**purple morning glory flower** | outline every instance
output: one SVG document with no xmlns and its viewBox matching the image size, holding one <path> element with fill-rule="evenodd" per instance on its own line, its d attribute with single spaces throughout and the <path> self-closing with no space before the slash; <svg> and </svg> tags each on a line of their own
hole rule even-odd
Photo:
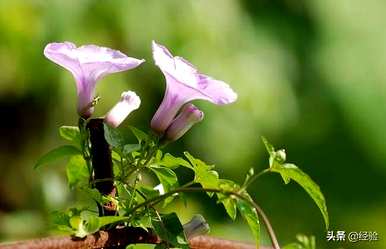
<svg viewBox="0 0 386 249">
<path fill-rule="evenodd" d="M 170 142 L 175 141 L 181 137 L 195 124 L 203 120 L 204 116 L 204 113 L 191 103 L 185 104 L 182 108 L 180 112 L 167 129 L 165 133 L 165 140 Z"/>
<path fill-rule="evenodd" d="M 85 45 L 77 48 L 76 45 L 70 42 L 65 42 L 63 43 L 49 43 L 44 50 L 44 55 L 49 59 L 59 65 L 70 71 L 74 77 L 76 82 L 78 99 L 78 105 L 77 110 L 80 116 L 84 118 L 89 118 L 93 112 L 93 107 L 94 91 L 98 80 L 109 74 L 123 71 L 134 68 L 145 61 L 129 57 L 119 51 L 104 47 L 100 47 L 95 45 Z"/>
<path fill-rule="evenodd" d="M 231 89 L 229 85 L 222 81 L 214 79 L 206 75 L 200 73 L 194 66 L 184 59 L 180 57 L 173 57 L 166 47 L 160 45 L 153 41 L 152 47 L 153 51 L 153 56 L 155 63 L 162 71 L 166 79 L 166 91 L 162 102 L 154 116 L 151 122 L 151 127 L 157 134 L 163 134 L 169 126 L 176 116 L 181 107 L 186 103 L 196 99 L 201 99 L 206 100 L 218 105 L 228 104 L 234 102 L 237 98 L 237 94 Z"/>
<path fill-rule="evenodd" d="M 135 92 L 131 91 L 125 91 L 127 92 L 123 92 L 121 96 L 121 100 L 108 112 L 104 120 L 105 122 L 106 123 L 112 127 L 117 128 L 125 119 L 131 112 L 139 108 L 141 101 L 140 99 Z"/>
</svg>

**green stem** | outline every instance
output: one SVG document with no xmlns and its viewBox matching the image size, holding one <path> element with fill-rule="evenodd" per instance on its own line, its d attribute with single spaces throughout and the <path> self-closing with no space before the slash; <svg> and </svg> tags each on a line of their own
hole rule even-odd
<svg viewBox="0 0 386 249">
<path fill-rule="evenodd" d="M 251 184 L 257 179 L 261 176 L 265 174 L 266 173 L 270 172 L 270 168 L 267 168 L 255 175 L 254 175 L 246 182 L 241 190 L 243 190 L 247 189 L 250 184 Z"/>
<path fill-rule="evenodd" d="M 253 206 L 258 214 L 262 219 L 266 227 L 272 243 L 274 249 L 280 249 L 280 247 L 277 239 L 273 229 L 268 218 L 263 211 L 259 205 L 254 202 L 254 201 L 238 192 L 231 191 L 219 189 L 209 188 L 205 188 L 181 187 L 170 191 L 162 195 L 149 199 L 133 208 L 128 214 L 128 216 L 134 213 L 137 209 L 151 205 L 155 205 L 164 199 L 177 193 L 186 192 L 206 192 L 219 193 L 231 196 L 232 195 L 248 203 Z"/>
</svg>

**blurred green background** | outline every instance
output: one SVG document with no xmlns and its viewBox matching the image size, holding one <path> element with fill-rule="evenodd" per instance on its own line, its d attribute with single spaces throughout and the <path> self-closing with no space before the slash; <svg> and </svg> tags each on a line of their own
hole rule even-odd
<svg viewBox="0 0 386 249">
<path fill-rule="evenodd" d="M 170 148 L 177 155 L 186 150 L 210 163 L 215 163 L 219 172 L 225 177 L 240 181 L 250 167 L 260 170 L 267 166 L 267 157 L 259 138 L 262 134 L 278 147 L 286 148 L 288 161 L 295 162 L 319 184 L 326 197 L 331 219 L 331 230 L 356 231 L 376 231 L 379 235 L 379 242 L 340 243 L 327 241 L 321 216 L 316 206 L 301 188 L 295 184 L 284 185 L 278 175 L 265 176 L 252 186 L 253 197 L 258 201 L 270 218 L 281 244 L 293 242 L 297 233 L 312 234 L 316 236 L 318 248 L 386 248 L 386 108 L 386 0 L 313 0 L 242 0 L 147 0 L 51 0 L 0 0 L 0 241 L 39 237 L 52 233 L 47 216 L 51 211 L 68 207 L 73 201 L 72 193 L 67 190 L 63 162 L 38 170 L 31 169 L 39 156 L 61 142 L 56 129 L 62 125 L 75 125 L 77 121 L 75 85 L 71 75 L 43 57 L 43 48 L 49 42 L 66 40 L 81 44 L 96 44 L 111 47 L 137 58 L 144 58 L 148 61 L 135 70 L 108 76 L 99 83 L 97 92 L 103 98 L 95 113 L 102 116 L 119 98 L 121 91 L 130 89 L 141 95 L 142 107 L 125 122 L 147 130 L 151 118 L 162 98 L 165 85 L 163 77 L 151 58 L 150 44 L 153 39 L 170 48 L 173 53 L 189 60 L 203 72 L 229 83 L 239 93 L 239 99 L 234 105 L 218 107 L 199 100 L 195 103 L 206 112 L 205 120 Z M 213 235 L 247 241 L 254 240 L 240 220 L 234 225 L 213 201 L 209 201 L 204 195 L 199 195 L 185 208 L 179 205 L 169 208 L 178 210 L 185 221 L 194 213 L 203 213 L 211 224 Z M 265 235 L 263 243 L 270 243 Z"/>
</svg>

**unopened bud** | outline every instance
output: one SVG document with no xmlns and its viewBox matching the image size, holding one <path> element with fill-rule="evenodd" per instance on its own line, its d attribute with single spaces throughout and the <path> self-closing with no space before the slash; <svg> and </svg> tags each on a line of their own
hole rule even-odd
<svg viewBox="0 0 386 249">
<path fill-rule="evenodd" d="M 275 160 L 280 163 L 284 163 L 286 160 L 286 153 L 284 149 L 282 149 L 275 152 Z"/>
<path fill-rule="evenodd" d="M 193 216 L 193 218 L 189 222 L 183 225 L 184 232 L 185 234 L 188 239 L 196 236 L 203 235 L 208 233 L 210 229 L 208 224 L 203 216 L 199 214 L 197 214 Z"/>
<path fill-rule="evenodd" d="M 195 106 L 194 105 L 189 103 L 185 105 L 175 119 L 167 129 L 165 135 L 165 139 L 168 141 L 175 141 L 181 137 L 195 124 L 203 120 L 204 116 L 204 113 Z"/>
<path fill-rule="evenodd" d="M 131 91 L 126 91 L 128 92 L 123 92 L 121 96 L 121 99 L 107 114 L 104 121 L 110 126 L 115 128 L 119 126 L 131 112 L 139 108 L 141 101 L 139 97 L 137 96 L 135 92 Z"/>
</svg>

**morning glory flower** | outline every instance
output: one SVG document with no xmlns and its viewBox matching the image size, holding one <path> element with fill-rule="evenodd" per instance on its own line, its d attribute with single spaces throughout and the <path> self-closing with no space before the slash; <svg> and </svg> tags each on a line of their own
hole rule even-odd
<svg viewBox="0 0 386 249">
<path fill-rule="evenodd" d="M 121 100 L 109 111 L 105 117 L 104 121 L 106 123 L 112 127 L 117 128 L 125 119 L 131 112 L 139 108 L 141 101 L 140 99 L 135 92 L 131 91 L 125 91 L 127 92 L 123 92 L 121 96 Z"/>
<path fill-rule="evenodd" d="M 170 142 L 175 141 L 181 137 L 195 124 L 203 120 L 204 116 L 204 113 L 191 103 L 189 103 L 184 106 L 183 106 L 181 111 L 180 112 L 167 129 L 165 133 L 165 140 Z"/>
<path fill-rule="evenodd" d="M 163 100 L 151 121 L 151 127 L 157 134 L 163 134 L 174 119 L 182 106 L 188 102 L 198 99 L 206 100 L 215 104 L 220 105 L 229 104 L 237 100 L 237 94 L 232 90 L 228 84 L 222 81 L 214 79 L 206 75 L 200 73 L 194 66 L 184 59 L 180 57 L 173 57 L 166 47 L 160 45 L 153 41 L 152 47 L 155 64 L 160 68 L 164 75 L 166 80 L 166 90 Z"/>
<path fill-rule="evenodd" d="M 92 115 L 93 111 L 94 90 L 98 81 L 108 74 L 119 72 L 134 68 L 145 61 L 130 57 L 129 57 L 119 51 L 104 47 L 100 47 L 95 45 L 86 45 L 78 47 L 74 44 L 70 42 L 64 42 L 62 43 L 49 43 L 44 50 L 44 54 L 48 59 L 70 71 L 75 79 L 77 88 L 78 102 L 77 110 L 80 116 L 84 118 L 88 118 Z"/>
</svg>

